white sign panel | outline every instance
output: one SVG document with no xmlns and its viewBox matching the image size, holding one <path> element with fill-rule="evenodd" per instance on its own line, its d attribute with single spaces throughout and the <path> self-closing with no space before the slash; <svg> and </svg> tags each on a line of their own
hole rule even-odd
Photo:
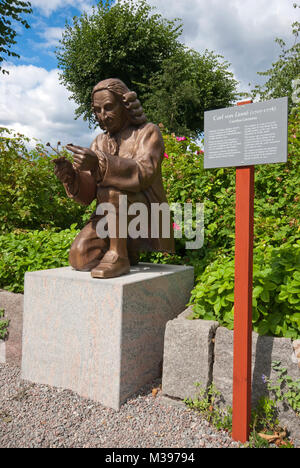
<svg viewBox="0 0 300 468">
<path fill-rule="evenodd" d="M 288 98 L 284 97 L 267 101 L 205 112 L 204 117 L 204 169 L 235 166 L 244 166 L 262 164 L 287 162 L 287 152 Z"/>
</svg>

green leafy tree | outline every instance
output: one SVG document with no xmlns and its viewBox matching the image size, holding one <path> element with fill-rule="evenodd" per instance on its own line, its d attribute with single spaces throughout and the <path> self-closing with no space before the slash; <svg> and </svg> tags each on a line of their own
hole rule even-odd
<svg viewBox="0 0 300 468">
<path fill-rule="evenodd" d="M 151 74 L 160 70 L 163 60 L 171 56 L 181 45 L 178 40 L 182 27 L 178 20 L 168 21 L 158 14 L 151 14 L 153 9 L 143 0 L 136 2 L 129 0 L 123 2 L 117 1 L 112 7 L 108 1 L 100 0 L 90 16 L 85 13 L 80 17 L 75 17 L 73 26 L 67 24 L 57 51 L 58 65 L 62 71 L 60 79 L 70 92 L 78 107 L 75 112 L 77 116 L 83 115 L 84 119 L 94 122 L 91 110 L 90 96 L 93 86 L 102 79 L 113 77 L 118 77 L 139 94 L 142 94 Z"/>
<path fill-rule="evenodd" d="M 157 13 L 143 0 L 134 1 L 130 0 L 118 1 L 112 6 L 107 2 L 101 0 L 89 17 L 85 12 L 80 18 L 74 18 L 73 26 L 67 24 L 57 51 L 58 65 L 61 70 L 61 81 L 71 93 L 72 97 L 78 105 L 76 112 L 77 117 L 81 115 L 93 125 L 94 121 L 91 109 L 90 95 L 93 87 L 98 81 L 111 77 L 118 77 L 139 95 L 146 113 L 150 119 L 157 123 L 162 122 L 170 131 L 183 132 L 187 134 L 198 134 L 203 128 L 203 110 L 228 106 L 236 97 L 236 87 L 237 83 L 229 72 L 227 63 L 219 61 L 220 56 L 207 51 L 202 55 L 185 47 L 179 40 L 183 26 L 179 19 L 167 20 Z"/>
<path fill-rule="evenodd" d="M 21 23 L 26 29 L 31 28 L 27 22 L 21 15 L 26 14 L 32 13 L 31 3 L 27 1 L 13 0 L 0 0 L 0 64 L 4 61 L 4 55 L 12 56 L 19 58 L 20 56 L 15 52 L 11 50 L 12 45 L 16 44 L 15 38 L 17 34 L 13 26 L 14 21 Z M 0 65 L 0 70 L 2 70 L 2 73 L 9 73 L 8 71 L 3 69 Z"/>
<path fill-rule="evenodd" d="M 264 72 L 258 72 L 258 75 L 266 77 L 266 82 L 262 85 L 256 85 L 252 91 L 253 98 L 259 97 L 261 100 L 265 100 L 287 96 L 289 97 L 289 112 L 293 108 L 294 104 L 292 96 L 295 91 L 293 85 L 293 81 L 300 78 L 300 45 L 299 40 L 300 26 L 300 22 L 294 22 L 292 25 L 292 34 L 294 38 L 294 42 L 292 46 L 288 47 L 285 41 L 280 38 L 276 38 L 275 41 L 281 48 L 281 52 L 277 61 L 273 63 L 271 68 Z M 294 8 L 300 8 L 300 5 L 294 4 Z"/>
<path fill-rule="evenodd" d="M 171 57 L 165 60 L 161 71 L 153 75 L 150 81 L 150 85 L 144 106 L 150 119 L 156 122 L 162 122 L 166 128 L 178 134 L 194 136 L 203 131 L 205 110 L 215 109 L 230 106 L 238 97 L 236 90 L 237 83 L 232 74 L 228 69 L 229 65 L 226 61 L 220 62 L 223 57 L 207 50 L 202 55 L 194 50 L 180 50 Z"/>
</svg>

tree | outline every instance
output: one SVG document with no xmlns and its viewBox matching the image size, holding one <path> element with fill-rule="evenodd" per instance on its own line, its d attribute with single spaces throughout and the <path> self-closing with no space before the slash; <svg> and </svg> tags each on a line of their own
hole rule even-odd
<svg viewBox="0 0 300 468">
<path fill-rule="evenodd" d="M 7 54 L 7 55 L 19 58 L 20 56 L 16 53 L 10 50 L 12 45 L 16 44 L 15 38 L 17 34 L 15 30 L 12 25 L 12 20 L 19 22 L 27 29 L 30 27 L 26 20 L 21 17 L 22 14 L 27 14 L 32 13 L 31 3 L 27 1 L 13 0 L 0 0 L 0 64 L 4 59 L 3 55 Z M 8 71 L 3 69 L 0 65 L 0 70 L 2 70 L 2 73 L 9 73 Z"/>
<path fill-rule="evenodd" d="M 156 123 L 163 122 L 170 131 L 180 131 L 190 134 L 198 134 L 203 128 L 203 110 L 229 105 L 235 98 L 235 91 L 237 83 L 227 69 L 228 63 L 219 63 L 219 56 L 205 51 L 204 56 L 194 51 L 188 50 L 179 40 L 182 30 L 182 23 L 180 19 L 169 20 L 165 19 L 143 0 L 118 0 L 112 7 L 108 1 L 101 0 L 89 17 L 85 12 L 80 18 L 74 18 L 73 26 L 67 24 L 57 51 L 58 65 L 61 70 L 61 81 L 71 93 L 71 97 L 78 105 L 75 112 L 77 117 L 82 115 L 91 125 L 95 122 L 92 115 L 90 97 L 93 86 L 101 80 L 111 77 L 118 77 L 137 93 L 142 102 L 146 115 Z"/>
<path fill-rule="evenodd" d="M 162 72 L 155 73 L 151 79 L 145 106 L 149 118 L 157 122 L 162 122 L 167 129 L 176 133 L 191 136 L 196 136 L 203 131 L 204 121 L 204 111 L 228 106 L 239 97 L 236 91 L 237 83 L 232 73 L 228 71 L 229 62 L 219 62 L 223 57 L 207 50 L 203 55 L 193 50 L 181 50 L 163 62 Z"/>
<path fill-rule="evenodd" d="M 144 0 L 135 1 L 130 0 L 118 1 L 111 7 L 109 1 L 100 0 L 90 16 L 85 13 L 80 17 L 75 17 L 73 27 L 67 24 L 58 48 L 56 52 L 59 67 L 62 71 L 60 79 L 70 92 L 78 107 L 75 112 L 77 116 L 83 115 L 84 119 L 93 123 L 90 101 L 91 92 L 94 85 L 101 80 L 112 77 L 117 77 L 124 81 L 129 88 L 133 89 L 140 95 L 142 94 L 151 74 L 160 70 L 163 60 L 172 55 L 181 45 L 178 40 L 181 33 L 181 25 L 178 20 L 168 21 L 158 14 L 151 15 L 152 9 Z"/>
<path fill-rule="evenodd" d="M 265 100 L 287 96 L 289 97 L 289 112 L 294 106 L 292 96 L 294 92 L 293 85 L 293 81 L 300 77 L 300 45 L 299 41 L 300 25 L 299 21 L 292 24 L 292 33 L 294 37 L 294 43 L 289 49 L 284 40 L 276 37 L 275 42 L 281 47 L 281 52 L 277 61 L 273 63 L 271 68 L 264 72 L 258 72 L 258 75 L 268 77 L 267 81 L 262 85 L 256 85 L 252 91 L 253 98 L 259 97 L 261 100 Z M 300 8 L 297 4 L 293 4 L 294 8 Z"/>
</svg>

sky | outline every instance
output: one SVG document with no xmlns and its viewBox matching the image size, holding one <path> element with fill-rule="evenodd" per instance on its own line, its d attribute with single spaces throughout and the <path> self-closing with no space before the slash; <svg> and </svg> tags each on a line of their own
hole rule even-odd
<svg viewBox="0 0 300 468">
<path fill-rule="evenodd" d="M 26 29 L 17 24 L 17 43 L 12 49 L 20 55 L 20 59 L 10 58 L 3 66 L 10 74 L 0 74 L 0 126 L 8 127 L 26 135 L 55 145 L 58 140 L 64 145 L 70 142 L 89 147 L 93 139 L 99 131 L 89 129 L 88 123 L 80 119 L 74 120 L 75 103 L 70 98 L 69 93 L 60 82 L 55 51 L 67 21 L 71 24 L 73 16 L 79 16 L 84 12 L 91 13 L 93 5 L 97 4 L 97 0 L 30 0 L 34 13 L 25 17 L 32 28 Z M 280 48 L 275 42 L 276 36 L 284 39 L 289 47 L 293 44 L 293 37 L 291 33 L 291 24 L 299 19 L 299 9 L 293 9 L 294 0 L 148 0 L 165 18 L 181 18 L 183 23 L 182 43 L 202 53 L 206 49 L 215 51 L 231 64 L 230 69 L 240 83 L 239 90 L 248 91 L 265 80 L 256 73 L 267 70 L 279 56 Z"/>
</svg>

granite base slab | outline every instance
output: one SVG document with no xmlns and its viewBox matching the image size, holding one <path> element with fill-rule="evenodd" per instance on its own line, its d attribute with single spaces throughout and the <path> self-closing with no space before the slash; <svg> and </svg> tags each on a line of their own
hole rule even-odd
<svg viewBox="0 0 300 468">
<path fill-rule="evenodd" d="M 194 281 L 193 267 L 141 263 L 132 267 L 129 274 L 114 279 L 95 279 L 87 272 L 76 272 L 70 267 L 25 273 L 25 277 L 22 356 L 21 376 L 25 380 L 73 390 L 83 397 L 90 398 L 116 410 L 127 398 L 153 379 L 160 376 L 163 355 L 165 324 L 185 309 Z"/>
</svg>

